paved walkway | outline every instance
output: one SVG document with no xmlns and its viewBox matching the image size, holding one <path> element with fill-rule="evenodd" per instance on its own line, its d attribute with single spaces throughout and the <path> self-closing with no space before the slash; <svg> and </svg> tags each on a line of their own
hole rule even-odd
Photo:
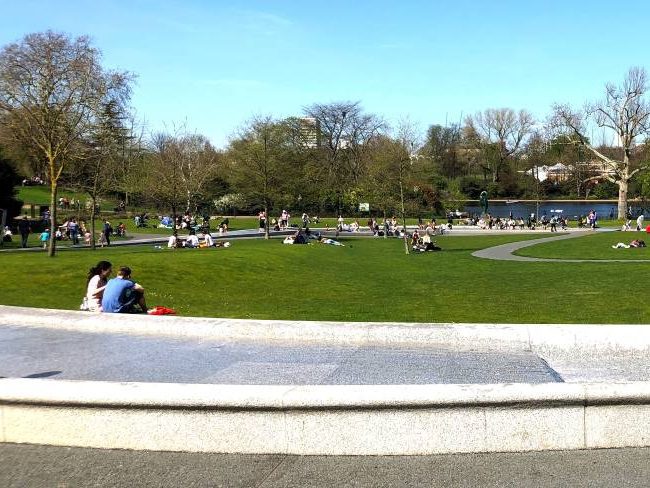
<svg viewBox="0 0 650 488">
<path fill-rule="evenodd" d="M 311 488 L 354 487 L 358 488 L 479 487 L 590 487 L 647 487 L 650 474 L 650 448 L 640 448 L 512 453 L 491 453 L 415 456 L 304 456 L 216 454 L 115 450 L 10 444 L 1 444 L 0 449 L 0 485 L 7 488 L 51 486 L 66 487 L 113 487 L 118 486 L 268 488 Z"/>
<path fill-rule="evenodd" d="M 167 243 L 170 236 L 169 234 L 144 234 L 134 233 L 124 240 L 113 240 L 110 247 L 121 246 L 126 246 L 148 244 L 156 244 Z M 212 238 L 220 241 L 224 240 L 247 238 L 259 238 L 263 236 L 257 229 L 243 229 L 230 231 L 224 235 L 217 233 L 211 233 Z M 75 246 L 70 245 L 68 240 L 57 244 L 56 250 L 76 250 L 89 249 L 90 245 L 82 244 Z M 0 247 L 0 252 L 43 252 L 42 246 L 33 246 L 26 248 L 14 248 L 4 249 Z M 282 231 L 276 232 L 274 231 L 270 234 L 274 237 L 280 237 L 291 233 L 293 231 Z M 188 236 L 181 233 L 178 237 L 183 238 Z"/>
</svg>

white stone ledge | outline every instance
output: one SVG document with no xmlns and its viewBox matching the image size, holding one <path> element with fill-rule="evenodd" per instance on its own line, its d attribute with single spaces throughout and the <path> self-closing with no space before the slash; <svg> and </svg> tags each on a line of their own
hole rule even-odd
<svg viewBox="0 0 650 488">
<path fill-rule="evenodd" d="M 532 351 L 542 355 L 573 355 L 588 356 L 593 354 L 624 353 L 650 353 L 650 324 L 509 324 L 391 323 L 255 320 L 189 317 L 106 314 L 61 310 L 0 306 L 0 325 L 43 327 L 60 330 L 91 333 L 108 333 L 210 340 L 297 343 L 316 343 L 326 345 L 352 346 L 375 345 L 419 347 L 450 347 L 458 350 L 497 349 Z"/>
<path fill-rule="evenodd" d="M 1 379 L 0 384 L 0 417 L 2 442 L 31 443 L 90 447 L 205 452 L 357 455 L 432 454 L 436 453 L 514 451 L 640 446 L 650 446 L 650 384 L 566 384 L 343 386 L 267 386 L 197 385 L 82 382 L 45 379 Z"/>
</svg>

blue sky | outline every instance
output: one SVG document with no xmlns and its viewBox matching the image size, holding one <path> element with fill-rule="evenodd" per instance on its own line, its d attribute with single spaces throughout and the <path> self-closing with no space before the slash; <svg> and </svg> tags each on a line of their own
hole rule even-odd
<svg viewBox="0 0 650 488">
<path fill-rule="evenodd" d="M 462 115 L 493 107 L 526 108 L 543 119 L 554 101 L 577 104 L 602 96 L 605 81 L 620 81 L 631 65 L 650 66 L 648 57 L 650 2 L 630 0 L 622 8 L 609 1 L 511 0 L 399 1 L 306 1 L 108 0 L 0 0 L 0 45 L 17 40 L 27 33 L 51 29 L 76 35 L 89 34 L 103 53 L 105 67 L 133 71 L 138 77 L 132 102 L 138 114 L 153 132 L 186 121 L 188 128 L 205 134 L 219 147 L 226 145 L 229 135 L 253 114 L 271 114 L 279 117 L 298 114 L 304 105 L 341 100 L 360 100 L 367 111 L 383 115 L 390 123 L 407 116 L 423 129 L 434 123 L 457 122 Z"/>
</svg>

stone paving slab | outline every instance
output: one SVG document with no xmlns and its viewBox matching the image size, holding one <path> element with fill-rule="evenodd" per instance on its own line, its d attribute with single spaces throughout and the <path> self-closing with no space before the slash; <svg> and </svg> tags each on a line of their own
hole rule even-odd
<svg viewBox="0 0 650 488">
<path fill-rule="evenodd" d="M 129 336 L 117 334 L 91 334 L 39 328 L 0 326 L 0 377 L 46 377 L 57 379 L 110 381 L 193 383 L 236 384 L 311 384 L 317 385 L 374 384 L 541 383 L 561 381 L 561 377 L 534 353 L 523 351 L 460 351 L 443 347 L 418 348 L 384 347 L 348 347 L 246 343 Z"/>
</svg>

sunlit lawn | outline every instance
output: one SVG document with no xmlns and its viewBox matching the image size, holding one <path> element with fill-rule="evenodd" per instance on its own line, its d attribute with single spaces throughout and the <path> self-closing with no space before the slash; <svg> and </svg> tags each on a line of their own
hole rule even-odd
<svg viewBox="0 0 650 488">
<path fill-rule="evenodd" d="M 56 258 L 49 258 L 43 253 L 0 253 L 0 301 L 4 304 L 76 309 L 84 292 L 86 270 L 99 259 L 108 259 L 116 266 L 128 265 L 133 268 L 135 278 L 146 287 L 149 304 L 175 308 L 183 315 L 269 319 L 436 322 L 578 323 L 649 323 L 650 311 L 644 301 L 634 297 L 640 292 L 639 279 L 650 271 L 650 264 L 550 263 L 500 262 L 471 257 L 474 250 L 514 240 L 540 237 L 508 235 L 465 237 L 445 236 L 438 239 L 443 252 L 405 255 L 399 239 L 349 239 L 344 248 L 317 244 L 306 246 L 285 246 L 278 240 L 233 240 L 229 249 L 169 250 L 145 246 L 60 252 Z M 579 238 L 565 241 L 566 245 L 582 244 Z"/>
<path fill-rule="evenodd" d="M 621 259 L 626 260 L 647 259 L 650 263 L 650 248 L 613 249 L 611 246 L 621 242 L 629 245 L 630 241 L 634 239 L 645 240 L 650 246 L 650 235 L 645 232 L 593 232 L 580 237 L 544 243 L 518 250 L 515 254 L 524 256 L 545 258 L 564 259 Z M 612 267 L 617 266 L 612 263 Z"/>
</svg>

